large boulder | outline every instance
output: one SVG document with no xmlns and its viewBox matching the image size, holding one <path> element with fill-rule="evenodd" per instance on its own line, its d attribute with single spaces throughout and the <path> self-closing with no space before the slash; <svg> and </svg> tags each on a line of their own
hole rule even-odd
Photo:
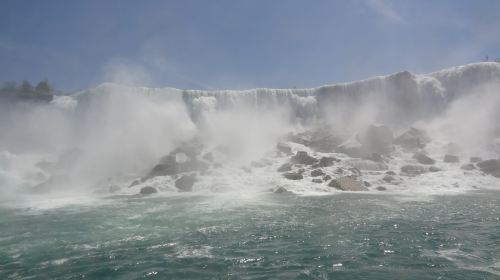
<svg viewBox="0 0 500 280">
<path fill-rule="evenodd" d="M 311 177 L 317 177 L 325 175 L 325 173 L 320 169 L 314 169 L 316 170 L 312 170 L 311 173 Z"/>
<path fill-rule="evenodd" d="M 399 145 L 405 149 L 413 150 L 418 149 L 424 148 L 429 141 L 430 143 L 430 139 L 425 131 L 420 129 L 414 128 L 412 127 L 407 131 L 403 133 L 394 139 L 394 144 Z"/>
<path fill-rule="evenodd" d="M 323 157 L 319 160 L 318 167 L 328 167 L 333 165 L 335 163 L 333 162 L 337 162 L 341 161 L 337 159 L 332 157 Z"/>
<path fill-rule="evenodd" d="M 157 193 L 157 190 L 154 188 L 150 186 L 146 186 L 140 189 L 140 194 L 143 195 L 148 195 L 152 194 Z"/>
<path fill-rule="evenodd" d="M 287 172 L 292 170 L 292 166 L 294 166 L 290 163 L 284 163 L 284 164 L 280 166 L 277 170 L 279 172 Z"/>
<path fill-rule="evenodd" d="M 417 165 L 404 165 L 406 166 L 402 166 L 401 169 L 402 175 L 410 176 L 414 176 L 421 175 L 421 174 L 429 172 L 429 171 L 425 166 Z"/>
<path fill-rule="evenodd" d="M 175 151 L 160 159 L 160 163 L 156 165 L 145 178 L 146 179 L 158 176 L 176 175 L 180 173 L 196 171 L 205 171 L 209 168 L 209 164 L 207 162 L 201 161 L 194 157 L 190 156 L 192 151 L 188 154 L 181 152 Z"/>
<path fill-rule="evenodd" d="M 188 192 L 192 191 L 193 186 L 196 181 L 196 176 L 194 175 L 183 175 L 183 176 L 176 180 L 175 182 L 175 186 L 179 191 L 180 192 Z"/>
<path fill-rule="evenodd" d="M 284 143 L 281 142 L 277 144 L 276 147 L 278 151 L 286 155 L 292 155 L 293 153 L 291 147 Z"/>
<path fill-rule="evenodd" d="M 478 168 L 484 173 L 492 175 L 492 176 L 500 178 L 500 160 L 496 159 L 488 159 L 490 160 L 485 160 L 478 163 L 477 164 Z"/>
<path fill-rule="evenodd" d="M 344 191 L 367 191 L 367 189 L 363 184 L 362 182 L 352 179 L 351 177 L 345 176 L 346 177 L 342 177 L 335 179 L 333 179 L 327 186 L 331 187 Z"/>
<path fill-rule="evenodd" d="M 360 170 L 373 171 L 381 171 L 386 170 L 389 168 L 388 167 L 385 163 L 381 162 L 376 162 L 371 160 L 357 159 L 353 159 L 346 162 L 349 165 L 355 168 Z"/>
<path fill-rule="evenodd" d="M 293 180 L 299 180 L 303 179 L 303 175 L 301 173 L 295 172 L 286 172 L 288 173 L 284 173 L 283 175 L 286 179 Z"/>
<path fill-rule="evenodd" d="M 413 157 L 416 161 L 420 163 L 420 164 L 429 165 L 435 164 L 435 160 L 426 155 L 422 153 L 415 153 Z"/>
<path fill-rule="evenodd" d="M 292 162 L 296 164 L 312 165 L 318 162 L 318 159 L 308 155 L 308 153 L 304 151 L 298 151 L 291 159 Z"/>
</svg>

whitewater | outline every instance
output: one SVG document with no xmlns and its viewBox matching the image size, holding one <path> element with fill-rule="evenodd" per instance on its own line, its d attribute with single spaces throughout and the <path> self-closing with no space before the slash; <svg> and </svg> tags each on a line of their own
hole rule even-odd
<svg viewBox="0 0 500 280">
<path fill-rule="evenodd" d="M 12 279 L 135 278 L 182 279 L 265 279 L 269 278 L 334 279 L 396 279 L 498 279 L 500 272 L 499 221 L 500 157 L 500 62 L 482 62 L 450 68 L 427 74 L 414 74 L 406 71 L 354 82 L 303 89 L 194 90 L 136 87 L 107 83 L 68 95 L 55 96 L 50 103 L 25 101 L 0 103 L 0 278 Z"/>
</svg>

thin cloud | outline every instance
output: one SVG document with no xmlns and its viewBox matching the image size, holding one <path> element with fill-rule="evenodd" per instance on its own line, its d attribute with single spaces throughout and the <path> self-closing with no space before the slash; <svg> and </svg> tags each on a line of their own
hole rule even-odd
<svg viewBox="0 0 500 280">
<path fill-rule="evenodd" d="M 392 23 L 402 23 L 403 19 L 399 13 L 393 8 L 391 4 L 384 0 L 368 0 L 368 5 L 376 12 L 387 20 Z"/>
</svg>

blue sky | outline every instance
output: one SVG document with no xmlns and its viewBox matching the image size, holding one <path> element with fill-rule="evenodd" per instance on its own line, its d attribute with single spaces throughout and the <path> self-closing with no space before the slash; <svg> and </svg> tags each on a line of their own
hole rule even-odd
<svg viewBox="0 0 500 280">
<path fill-rule="evenodd" d="M 500 1 L 444 0 L 439 1 L 411 0 L 396 1 L 380 0 L 327 1 L 319 0 L 235 0 L 123 1 L 105 0 L 67 1 L 63 0 L 29 1 L 2 0 L 0 4 L 0 81 L 28 79 L 34 83 L 46 77 L 59 88 L 70 91 L 93 86 L 105 81 L 112 81 L 135 85 L 206 89 L 268 87 L 308 87 L 360 79 L 405 70 L 416 72 L 428 72 L 451 66 L 483 60 L 485 56 L 500 57 Z"/>
</svg>

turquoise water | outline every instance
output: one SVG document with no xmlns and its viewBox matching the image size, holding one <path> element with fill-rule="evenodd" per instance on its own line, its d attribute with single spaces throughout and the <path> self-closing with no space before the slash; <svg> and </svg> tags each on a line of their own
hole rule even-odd
<svg viewBox="0 0 500 280">
<path fill-rule="evenodd" d="M 453 196 L 440 196 L 412 201 L 389 195 L 346 194 L 318 197 L 299 197 L 286 195 L 264 194 L 253 197 L 209 196 L 190 196 L 135 198 L 109 198 L 93 205 L 74 205 L 51 209 L 0 206 L 0 279 L 500 279 L 500 192 L 478 192 L 472 194 Z"/>
</svg>

